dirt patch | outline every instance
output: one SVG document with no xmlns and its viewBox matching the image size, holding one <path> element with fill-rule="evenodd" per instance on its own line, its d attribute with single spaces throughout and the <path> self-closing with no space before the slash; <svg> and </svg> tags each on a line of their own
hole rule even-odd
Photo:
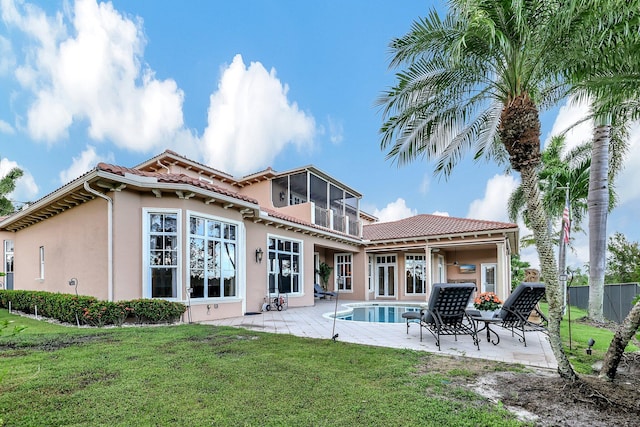
<svg viewBox="0 0 640 427">
<path fill-rule="evenodd" d="M 637 426 L 640 418 L 640 400 L 637 393 L 640 388 L 640 354 L 626 354 L 615 380 L 611 382 L 602 381 L 595 376 L 581 375 L 578 381 L 573 382 L 562 379 L 557 373 L 546 371 L 520 372 L 497 372 L 487 373 L 467 381 L 462 381 L 463 385 L 472 389 L 493 402 L 500 402 L 508 409 L 524 421 L 529 421 L 538 426 L 633 426 Z M 467 362 L 465 368 L 470 368 Z"/>
</svg>

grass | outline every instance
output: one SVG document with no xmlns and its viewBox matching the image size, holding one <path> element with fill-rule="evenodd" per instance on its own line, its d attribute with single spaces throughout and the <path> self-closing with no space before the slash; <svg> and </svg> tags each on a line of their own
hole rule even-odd
<svg viewBox="0 0 640 427">
<path fill-rule="evenodd" d="M 522 370 L 520 366 L 481 361 L 472 365 L 466 360 L 414 351 L 363 346 L 354 344 L 202 325 L 97 329 L 67 327 L 8 314 L 6 310 L 0 310 L 0 322 L 9 322 L 0 333 L 0 426 L 64 425 L 87 426 L 213 425 L 244 426 L 298 425 L 331 426 L 365 425 L 370 426 L 407 425 L 508 426 L 521 424 L 499 404 L 493 404 L 458 384 L 491 371 Z M 570 359 L 579 373 L 591 373 L 591 365 L 603 357 L 614 332 L 581 322 L 586 313 L 572 307 L 572 343 L 569 349 L 567 316 L 563 319 L 561 329 Z M 588 338 L 596 340 L 591 357 L 585 353 Z"/>
<path fill-rule="evenodd" d="M 464 379 L 471 375 L 463 363 L 452 369 L 451 358 L 414 351 L 363 346 L 353 344 L 203 325 L 189 325 L 100 329 L 70 328 L 11 315 L 0 309 L 0 320 L 13 322 L 0 333 L 0 425 L 13 426 L 47 425 L 108 426 L 189 425 L 261 426 L 280 425 L 382 426 L 411 424 L 420 425 L 501 426 L 520 425 L 511 413 L 456 384 L 456 379 Z M 12 326 L 27 327 L 21 332 L 11 337 Z M 495 370 L 499 364 L 486 362 L 487 370 Z"/>
<path fill-rule="evenodd" d="M 587 311 L 572 306 L 567 314 L 563 318 L 561 322 L 561 336 L 563 340 L 565 351 L 576 372 L 586 374 L 590 374 L 594 373 L 592 367 L 595 362 L 603 360 L 605 354 L 614 335 L 613 331 L 604 327 L 595 327 L 591 324 L 583 321 L 587 316 Z M 596 343 L 592 348 L 592 354 L 588 355 L 586 351 L 588 347 L 587 343 L 592 337 Z M 637 346 L 630 342 L 625 351 L 630 352 L 635 352 L 639 350 Z M 540 303 L 541 309 L 544 313 L 548 313 L 548 307 L 546 303 Z M 569 328 L 569 315 L 571 318 L 571 328 Z M 569 329 L 571 332 L 571 341 L 569 338 Z M 638 334 L 636 339 L 640 339 L 640 334 Z"/>
</svg>

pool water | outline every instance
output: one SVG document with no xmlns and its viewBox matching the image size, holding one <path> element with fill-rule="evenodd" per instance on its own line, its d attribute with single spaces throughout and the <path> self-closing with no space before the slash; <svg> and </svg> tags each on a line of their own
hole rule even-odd
<svg viewBox="0 0 640 427">
<path fill-rule="evenodd" d="M 411 311 L 420 311 L 421 307 L 417 305 L 412 306 L 390 305 L 371 305 L 367 306 L 360 306 L 352 307 L 352 311 L 348 313 L 338 314 L 335 319 L 344 320 L 377 323 L 404 323 L 406 320 L 401 317 L 403 313 Z"/>
</svg>

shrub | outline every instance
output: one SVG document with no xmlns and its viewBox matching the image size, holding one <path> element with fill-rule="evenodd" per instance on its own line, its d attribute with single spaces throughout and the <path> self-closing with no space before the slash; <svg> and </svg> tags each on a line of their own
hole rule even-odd
<svg viewBox="0 0 640 427">
<path fill-rule="evenodd" d="M 37 305 L 38 315 L 56 319 L 62 322 L 74 324 L 79 321 L 92 326 L 101 326 L 113 324 L 119 326 L 130 316 L 134 316 L 136 323 L 175 323 L 186 310 L 185 304 L 158 299 L 141 299 L 117 302 L 99 301 L 94 297 L 36 291 L 8 290 L 0 290 L 0 307 L 7 308 L 10 301 L 12 309 L 26 313 L 33 314 Z"/>
<path fill-rule="evenodd" d="M 136 300 L 128 301 L 127 304 L 132 310 L 136 323 L 162 323 L 160 322 L 175 323 L 186 310 L 185 304 L 158 299 L 138 299 Z"/>
<path fill-rule="evenodd" d="M 113 324 L 120 327 L 129 313 L 123 308 L 121 304 L 105 301 L 97 301 L 84 308 L 82 311 L 82 320 L 88 325 L 100 327 Z"/>
</svg>

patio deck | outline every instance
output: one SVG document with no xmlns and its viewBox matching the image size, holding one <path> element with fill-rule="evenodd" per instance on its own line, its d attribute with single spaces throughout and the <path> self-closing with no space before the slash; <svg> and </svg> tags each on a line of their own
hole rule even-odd
<svg viewBox="0 0 640 427">
<path fill-rule="evenodd" d="M 527 333 L 527 347 L 507 330 L 499 327 L 494 328 L 500 337 L 500 342 L 497 346 L 486 341 L 486 336 L 482 331 L 479 335 L 481 350 L 477 350 L 469 336 L 460 336 L 456 342 L 453 336 L 441 336 L 441 350 L 439 352 L 434 339 L 427 331 L 423 331 L 423 341 L 420 342 L 418 325 L 412 325 L 407 335 L 405 323 L 375 323 L 335 320 L 335 333 L 339 334 L 337 341 L 377 346 L 408 349 L 431 352 L 437 354 L 462 356 L 520 364 L 533 367 L 557 370 L 557 364 L 546 335 L 539 332 Z M 280 312 L 274 311 L 201 323 L 224 326 L 240 327 L 257 331 L 288 334 L 302 337 L 331 339 L 334 320 L 324 314 L 335 312 L 335 301 L 316 300 L 314 307 L 303 307 L 289 308 Z M 345 310 L 343 305 L 351 303 L 362 303 L 362 301 L 339 300 L 338 311 Z"/>
</svg>

